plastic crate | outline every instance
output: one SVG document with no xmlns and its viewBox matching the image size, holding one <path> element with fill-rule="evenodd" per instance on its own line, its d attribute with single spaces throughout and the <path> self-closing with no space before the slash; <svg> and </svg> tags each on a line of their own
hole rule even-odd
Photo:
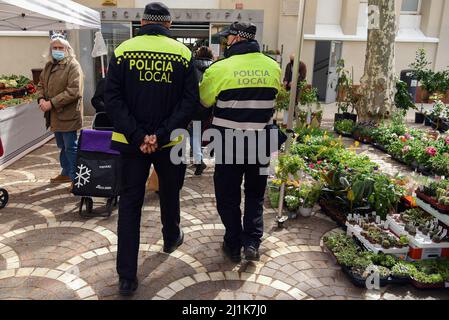
<svg viewBox="0 0 449 320">
<path fill-rule="evenodd" d="M 405 226 L 395 221 L 394 217 L 388 216 L 387 221 L 391 232 L 398 236 L 405 235 L 408 237 L 409 241 L 410 249 L 408 254 L 409 260 L 413 260 L 432 259 L 442 257 L 449 257 L 449 242 L 445 242 L 437 243 L 433 242 L 430 237 L 423 234 L 418 230 L 415 236 L 410 235 L 409 233 L 405 231 Z"/>
<path fill-rule="evenodd" d="M 409 251 L 409 247 L 399 248 L 394 248 L 384 249 L 381 245 L 377 244 L 372 244 L 360 234 L 364 231 L 361 227 L 352 225 L 346 222 L 347 229 L 347 233 L 349 236 L 353 236 L 357 238 L 364 247 L 368 250 L 377 254 L 380 253 L 389 254 L 397 257 L 400 259 L 405 260 Z M 391 235 L 395 236 L 392 232 Z"/>
<path fill-rule="evenodd" d="M 417 205 L 422 209 L 438 219 L 439 221 L 443 223 L 447 226 L 449 227 L 449 215 L 441 213 L 437 210 L 435 209 L 428 203 L 419 198 L 417 198 L 416 201 Z"/>
<path fill-rule="evenodd" d="M 417 246 L 414 246 L 412 243 L 408 254 L 409 260 L 421 260 L 443 258 L 449 258 L 449 248 L 429 247 L 425 247 L 425 248 Z"/>
</svg>

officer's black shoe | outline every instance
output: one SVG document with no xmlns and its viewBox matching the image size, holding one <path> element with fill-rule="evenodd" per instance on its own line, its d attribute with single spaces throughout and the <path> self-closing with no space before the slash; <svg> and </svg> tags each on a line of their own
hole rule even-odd
<svg viewBox="0 0 449 320">
<path fill-rule="evenodd" d="M 132 296 L 137 289 L 138 287 L 138 281 L 136 277 L 134 280 L 122 279 L 119 280 L 119 292 L 121 296 L 126 296 L 124 297 Z"/>
<path fill-rule="evenodd" d="M 260 257 L 258 249 L 252 246 L 248 246 L 244 248 L 244 252 L 245 258 L 247 261 L 259 261 L 260 259 Z"/>
<path fill-rule="evenodd" d="M 204 171 L 207 167 L 207 166 L 202 160 L 201 164 L 196 165 L 196 169 L 194 173 L 195 176 L 201 176 Z"/>
<path fill-rule="evenodd" d="M 222 248 L 227 257 L 232 261 L 232 262 L 237 263 L 241 262 L 241 248 L 236 248 L 236 249 L 229 247 L 224 241 L 223 244 Z"/>
<path fill-rule="evenodd" d="M 183 244 L 184 236 L 184 234 L 182 230 L 180 230 L 180 235 L 177 241 L 173 244 L 164 244 L 164 248 L 163 249 L 164 253 L 170 254 L 174 252 L 177 248 Z"/>
</svg>

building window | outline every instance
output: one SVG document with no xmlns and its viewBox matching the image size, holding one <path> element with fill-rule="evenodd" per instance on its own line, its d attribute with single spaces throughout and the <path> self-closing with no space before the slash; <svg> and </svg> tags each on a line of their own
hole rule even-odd
<svg viewBox="0 0 449 320">
<path fill-rule="evenodd" d="M 403 0 L 402 3 L 401 10 L 401 14 L 420 14 L 421 4 L 421 0 Z"/>
</svg>

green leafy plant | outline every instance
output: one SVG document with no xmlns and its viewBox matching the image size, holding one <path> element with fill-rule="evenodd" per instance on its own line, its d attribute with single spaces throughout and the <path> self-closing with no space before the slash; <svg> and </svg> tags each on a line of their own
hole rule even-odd
<svg viewBox="0 0 449 320">
<path fill-rule="evenodd" d="M 390 178 L 385 175 L 381 174 L 373 174 L 374 182 L 373 191 L 368 200 L 379 216 L 384 220 L 385 220 L 388 213 L 397 207 L 397 205 L 404 194 L 404 190 L 399 186 L 394 183 Z"/>
<path fill-rule="evenodd" d="M 403 261 L 399 261 L 392 267 L 391 272 L 392 270 L 392 275 L 398 277 L 411 277 L 417 270 L 415 266 L 411 263 L 410 263 Z"/>
<path fill-rule="evenodd" d="M 302 207 L 307 208 L 311 208 L 317 203 L 319 198 L 321 194 L 322 188 L 321 184 L 317 182 L 309 182 L 311 183 L 306 182 L 301 184 L 298 190 L 298 196 L 301 208 Z"/>
<path fill-rule="evenodd" d="M 430 94 L 439 93 L 445 94 L 449 88 L 449 70 L 445 70 L 436 72 L 432 71 L 429 67 L 431 63 L 427 58 L 426 53 L 424 49 L 419 49 L 416 54 L 416 58 L 414 62 L 410 65 L 413 73 L 420 82 L 422 87 Z"/>
<path fill-rule="evenodd" d="M 401 213 L 401 219 L 406 223 L 408 223 L 412 222 L 417 225 L 424 224 L 428 222 L 433 220 L 433 216 L 432 216 L 421 209 L 419 208 L 414 208 L 405 211 Z"/>
<path fill-rule="evenodd" d="M 280 179 L 286 182 L 292 178 L 290 177 L 297 178 L 298 176 L 298 172 L 306 167 L 304 160 L 298 155 L 283 155 L 278 158 L 278 165 L 276 168 L 276 176 Z"/>
<path fill-rule="evenodd" d="M 352 133 L 353 130 L 355 125 L 353 121 L 351 120 L 346 119 L 346 120 L 337 121 L 334 126 L 336 131 L 339 133 L 346 134 L 348 135 Z"/>
<path fill-rule="evenodd" d="M 435 174 L 445 176 L 449 176 L 449 154 L 440 154 L 430 159 L 430 166 L 432 170 Z"/>
<path fill-rule="evenodd" d="M 407 110 L 412 109 L 416 109 L 416 107 L 414 103 L 413 104 L 413 99 L 411 95 L 408 91 L 407 84 L 404 82 L 399 80 L 396 82 L 396 86 L 395 103 L 396 107 L 403 111 L 405 114 Z"/>
<path fill-rule="evenodd" d="M 317 104 L 318 102 L 318 89 L 316 88 L 310 87 L 307 85 L 307 81 L 303 80 L 305 81 L 301 81 L 298 85 L 299 91 L 300 89 L 299 101 L 301 105 L 306 105 Z"/>
<path fill-rule="evenodd" d="M 22 75 L 18 76 L 19 75 L 1 75 L 0 78 L 0 83 L 4 83 L 6 88 L 22 88 L 29 84 L 32 81 L 26 77 Z"/>
<path fill-rule="evenodd" d="M 433 120 L 441 117 L 446 113 L 446 106 L 441 100 L 437 100 L 434 104 L 432 110 L 430 114 Z"/>
<path fill-rule="evenodd" d="M 361 97 L 354 86 L 352 77 L 349 72 L 345 68 L 345 60 L 341 59 L 337 61 L 337 70 L 336 70 L 338 78 L 337 87 L 338 99 L 337 100 L 338 113 L 347 113 L 351 109 L 350 113 L 354 113 L 355 107 Z"/>
<path fill-rule="evenodd" d="M 268 184 L 268 195 L 270 202 L 271 206 L 274 208 L 278 208 L 280 199 L 280 181 L 275 180 L 271 180 Z"/>
<path fill-rule="evenodd" d="M 417 271 L 412 274 L 412 279 L 413 279 L 418 282 L 425 284 L 435 284 L 442 283 L 444 280 L 441 274 L 426 274 L 425 272 Z"/>
<path fill-rule="evenodd" d="M 275 108 L 277 111 L 281 111 L 288 110 L 289 106 L 290 97 L 290 93 L 284 88 L 282 87 L 279 91 L 275 101 Z"/>
</svg>

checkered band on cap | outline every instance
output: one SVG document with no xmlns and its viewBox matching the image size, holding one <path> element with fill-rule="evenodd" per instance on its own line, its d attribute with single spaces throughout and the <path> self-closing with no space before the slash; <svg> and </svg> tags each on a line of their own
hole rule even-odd
<svg viewBox="0 0 449 320">
<path fill-rule="evenodd" d="M 170 22 L 171 20 L 171 16 L 169 15 L 159 15 L 143 14 L 143 15 L 142 19 L 145 20 L 149 21 L 164 22 Z"/>
<path fill-rule="evenodd" d="M 238 31 L 238 35 L 244 38 L 252 40 L 255 39 L 255 34 L 250 33 L 242 31 Z"/>
<path fill-rule="evenodd" d="M 63 34 L 57 33 L 56 33 L 52 35 L 51 38 L 52 41 L 55 40 L 59 39 L 66 40 L 66 38 Z"/>
</svg>

